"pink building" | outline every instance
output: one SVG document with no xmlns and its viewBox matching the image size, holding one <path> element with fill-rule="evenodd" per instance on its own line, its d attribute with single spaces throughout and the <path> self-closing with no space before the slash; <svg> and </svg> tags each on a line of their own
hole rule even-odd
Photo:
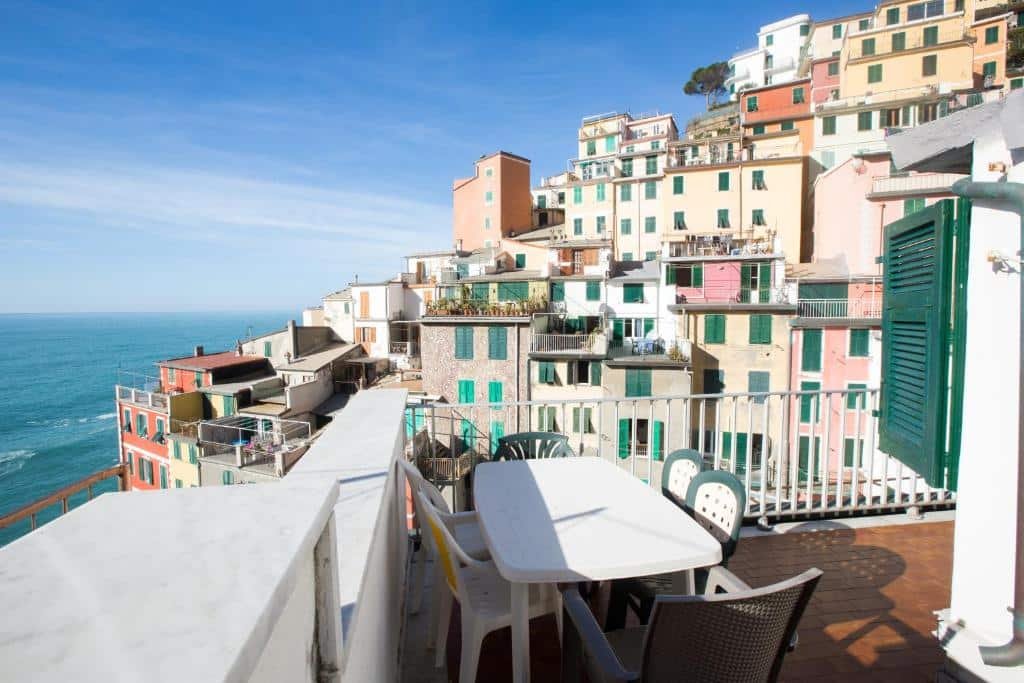
<svg viewBox="0 0 1024 683">
<path fill-rule="evenodd" d="M 526 158 L 500 151 L 482 157 L 475 162 L 473 176 L 456 180 L 453 184 L 453 231 L 456 249 L 470 251 L 485 247 L 496 246 L 502 238 L 529 231 L 533 220 L 532 196 L 530 190 L 530 161 Z"/>
<path fill-rule="evenodd" d="M 812 63 L 811 78 L 811 104 L 818 104 L 838 97 L 840 85 L 839 68 L 839 56 L 831 56 L 826 58 L 817 60 Z"/>
</svg>

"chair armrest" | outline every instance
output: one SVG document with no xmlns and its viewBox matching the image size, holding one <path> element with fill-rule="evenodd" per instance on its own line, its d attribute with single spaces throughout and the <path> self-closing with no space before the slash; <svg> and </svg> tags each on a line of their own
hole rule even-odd
<svg viewBox="0 0 1024 683">
<path fill-rule="evenodd" d="M 462 512 L 445 515 L 445 521 L 456 525 L 477 522 L 478 517 L 476 511 L 465 511 Z"/>
<path fill-rule="evenodd" d="M 727 593 L 748 591 L 752 588 L 720 564 L 709 569 L 705 591 L 705 595 L 714 595 L 718 588 L 723 588 Z"/>
<path fill-rule="evenodd" d="M 584 649 L 598 669 L 600 669 L 607 680 L 627 682 L 639 680 L 639 673 L 626 670 L 606 638 L 589 607 L 580 594 L 577 587 L 572 586 L 562 590 L 563 608 L 583 644 Z"/>
</svg>

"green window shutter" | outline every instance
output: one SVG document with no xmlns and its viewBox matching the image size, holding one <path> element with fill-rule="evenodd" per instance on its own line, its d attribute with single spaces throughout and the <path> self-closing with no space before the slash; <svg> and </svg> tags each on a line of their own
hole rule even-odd
<svg viewBox="0 0 1024 683">
<path fill-rule="evenodd" d="M 763 392 L 768 392 L 770 385 L 770 373 L 766 371 L 748 371 L 748 386 L 747 391 L 752 393 Z M 755 404 L 761 404 L 765 402 L 766 397 L 754 398 L 753 400 Z"/>
<path fill-rule="evenodd" d="M 820 372 L 822 369 L 822 345 L 823 329 L 804 329 L 802 333 L 802 347 L 801 370 L 808 372 Z"/>
<path fill-rule="evenodd" d="M 556 372 L 554 362 L 548 361 L 543 361 L 539 363 L 539 380 L 541 383 L 552 384 L 556 383 Z"/>
<path fill-rule="evenodd" d="M 501 403 L 503 400 L 503 383 L 499 380 L 491 380 L 488 385 L 488 401 L 491 403 Z"/>
<path fill-rule="evenodd" d="M 790 131 L 795 129 L 795 122 L 791 120 L 787 120 L 780 123 L 780 130 L 785 131 Z"/>
<path fill-rule="evenodd" d="M 749 315 L 749 344 L 771 344 L 771 332 L 772 316 L 768 314 Z"/>
<path fill-rule="evenodd" d="M 746 112 L 754 112 L 758 111 L 758 100 L 757 96 L 748 96 L 747 101 Z"/>
<path fill-rule="evenodd" d="M 272 342 L 266 340 L 263 344 L 263 355 L 268 358 L 272 356 Z"/>
<path fill-rule="evenodd" d="M 858 130 L 861 131 L 871 130 L 873 125 L 873 112 L 869 111 L 857 113 L 857 122 Z"/>
<path fill-rule="evenodd" d="M 596 140 L 588 140 L 586 143 L 586 153 L 588 156 L 592 156 L 596 154 Z"/>
<path fill-rule="evenodd" d="M 148 431 L 147 419 L 145 414 L 140 412 L 136 417 L 136 434 L 141 437 L 145 437 L 147 435 Z"/>
<path fill-rule="evenodd" d="M 765 124 L 755 124 L 752 128 L 752 135 L 761 135 L 765 133 Z"/>
<path fill-rule="evenodd" d="M 859 463 L 863 461 L 864 439 L 860 440 L 859 446 L 855 457 L 855 447 L 856 439 L 852 438 L 844 438 L 844 456 L 843 465 L 846 467 L 859 467 Z"/>
<path fill-rule="evenodd" d="M 820 437 L 815 437 L 813 460 L 810 456 L 810 436 L 799 436 L 799 455 L 798 459 L 799 475 L 800 482 L 812 481 L 815 479 L 820 468 Z"/>
<path fill-rule="evenodd" d="M 862 393 L 847 393 L 846 406 L 847 410 L 856 410 L 858 406 L 863 410 L 866 406 L 866 394 Z M 863 383 L 849 383 L 847 386 L 847 390 L 866 389 L 867 385 Z"/>
<path fill-rule="evenodd" d="M 656 216 L 648 216 L 644 218 L 645 222 L 645 233 L 652 233 L 656 232 Z"/>
<path fill-rule="evenodd" d="M 946 397 L 948 374 L 948 327 L 950 318 L 952 241 L 954 225 L 954 203 L 950 200 L 942 200 L 931 207 L 889 224 L 884 231 L 884 265 L 882 327 L 882 361 L 881 406 L 879 424 L 879 449 L 907 465 L 934 487 L 943 486 L 947 422 Z"/>
<path fill-rule="evenodd" d="M 515 256 L 515 268 L 520 269 L 525 268 L 526 264 L 526 253 L 516 253 Z"/>
<path fill-rule="evenodd" d="M 763 209 L 752 209 L 752 225 L 759 226 L 764 226 L 765 224 L 764 213 Z"/>
<path fill-rule="evenodd" d="M 176 479 L 174 480 L 174 484 L 175 488 L 179 488 L 177 489 L 183 488 L 183 483 L 181 479 Z"/>
<path fill-rule="evenodd" d="M 224 396 L 223 399 L 224 416 L 230 416 L 235 414 L 235 397 L 231 396 Z"/>
<path fill-rule="evenodd" d="M 813 405 L 814 422 L 818 421 L 820 417 L 820 401 L 818 395 L 800 395 L 800 423 L 810 423 L 812 420 L 812 407 Z M 801 381 L 800 388 L 801 391 L 818 391 L 822 388 L 820 382 L 814 381 Z"/>
<path fill-rule="evenodd" d="M 897 6 L 897 8 L 891 8 L 886 11 L 886 25 L 894 25 L 899 23 L 900 10 Z"/>
<path fill-rule="evenodd" d="M 623 235 L 627 235 L 631 234 L 631 219 L 627 218 L 620 219 L 620 233 Z"/>
<path fill-rule="evenodd" d="M 707 314 L 705 317 L 705 343 L 725 343 L 725 314 Z"/>
<path fill-rule="evenodd" d="M 181 460 L 180 443 L 176 440 L 172 440 L 172 454 L 174 459 Z"/>
<path fill-rule="evenodd" d="M 673 194 L 679 195 L 684 193 L 684 176 L 680 175 L 673 176 Z"/>
<path fill-rule="evenodd" d="M 579 186 L 573 188 L 573 203 L 577 205 L 582 203 L 582 198 L 583 188 Z"/>
<path fill-rule="evenodd" d="M 537 207 L 541 209 L 546 209 L 546 196 L 540 194 L 537 198 Z"/>
<path fill-rule="evenodd" d="M 620 185 L 620 201 L 631 201 L 631 185 L 627 184 Z"/>
<path fill-rule="evenodd" d="M 933 46 L 938 44 L 938 26 L 925 27 L 923 31 L 923 42 L 925 46 Z"/>
<path fill-rule="evenodd" d="M 622 256 L 622 260 L 628 262 L 633 260 L 633 256 L 632 252 L 623 252 Z"/>
<path fill-rule="evenodd" d="M 168 488 L 168 482 L 167 469 L 163 466 L 159 466 L 160 488 L 164 489 Z"/>
<path fill-rule="evenodd" d="M 645 171 L 647 175 L 657 174 L 657 156 L 649 156 L 645 158 Z"/>
<path fill-rule="evenodd" d="M 616 140 L 614 135 L 610 135 L 605 137 L 605 152 L 616 152 Z"/>
<path fill-rule="evenodd" d="M 465 379 L 460 379 L 458 382 L 458 403 L 475 403 L 475 380 Z"/>
<path fill-rule="evenodd" d="M 580 408 L 575 406 L 572 410 L 572 430 L 575 434 L 580 432 Z"/>
<path fill-rule="evenodd" d="M 507 360 L 507 328 L 498 326 L 493 326 L 488 328 L 488 358 L 494 360 Z"/>
<path fill-rule="evenodd" d="M 726 172 L 718 172 L 718 191 L 728 191 L 730 184 L 729 176 L 729 172 L 725 171 Z"/>
<path fill-rule="evenodd" d="M 606 197 L 606 183 L 601 183 L 596 186 L 596 197 L 597 201 L 605 201 Z"/>
<path fill-rule="evenodd" d="M 983 76 L 988 77 L 995 77 L 997 70 L 997 62 L 993 61 L 983 63 Z"/>
<path fill-rule="evenodd" d="M 590 365 L 590 384 L 593 386 L 600 386 L 602 381 L 602 365 L 600 361 L 592 361 Z"/>
<path fill-rule="evenodd" d="M 564 301 L 565 297 L 564 282 L 558 281 L 551 283 L 551 302 L 559 302 Z"/>
<path fill-rule="evenodd" d="M 621 343 L 624 338 L 624 321 L 621 319 L 613 319 L 612 323 L 613 331 L 613 343 L 621 344 Z"/>
<path fill-rule="evenodd" d="M 839 65 L 838 61 L 833 61 L 835 62 L 830 62 L 827 66 L 827 76 L 839 76 Z"/>
<path fill-rule="evenodd" d="M 623 285 L 623 299 L 624 303 L 643 303 L 644 299 L 644 285 L 641 283 L 627 283 Z"/>
<path fill-rule="evenodd" d="M 764 170 L 754 170 L 752 173 L 752 188 L 756 190 L 761 190 L 766 189 L 764 174 Z"/>
<path fill-rule="evenodd" d="M 1010 81 L 1010 87 L 1011 91 L 1019 89 L 1024 88 L 1024 78 L 1015 78 Z"/>
<path fill-rule="evenodd" d="M 626 397 L 642 397 L 651 395 L 651 389 L 652 375 L 650 368 L 626 368 Z"/>
<path fill-rule="evenodd" d="M 473 300 L 485 302 L 489 299 L 489 283 L 472 283 L 471 285 L 470 296 Z"/>
<path fill-rule="evenodd" d="M 729 213 L 729 209 L 717 209 L 717 227 L 722 228 L 726 228 L 730 227 Z"/>
<path fill-rule="evenodd" d="M 893 33 L 891 38 L 892 52 L 901 51 L 905 49 L 906 45 L 906 34 L 903 32 Z"/>
<path fill-rule="evenodd" d="M 851 329 L 850 331 L 848 355 L 852 357 L 867 357 L 869 354 L 869 343 L 870 335 L 868 329 Z"/>
<path fill-rule="evenodd" d="M 875 54 L 875 38 L 870 38 L 868 39 L 863 39 L 861 42 L 861 56 L 871 56 Z"/>
<path fill-rule="evenodd" d="M 464 360 L 473 358 L 473 328 L 466 326 L 460 326 L 455 328 L 455 358 Z"/>
<path fill-rule="evenodd" d="M 653 426 L 653 437 L 651 454 L 654 460 L 660 461 L 663 460 L 664 454 L 664 422 L 655 420 Z"/>
<path fill-rule="evenodd" d="M 600 282 L 596 281 L 586 281 L 586 301 L 600 301 Z"/>
<path fill-rule="evenodd" d="M 645 337 L 654 329 L 654 318 L 643 318 L 643 333 Z"/>
<path fill-rule="evenodd" d="M 505 423 L 500 421 L 490 422 L 491 448 L 491 454 L 494 455 L 497 450 L 499 443 L 499 439 L 505 436 Z"/>
<path fill-rule="evenodd" d="M 622 162 L 622 177 L 632 177 L 633 165 L 633 159 L 624 159 Z"/>
<path fill-rule="evenodd" d="M 197 388 L 203 386 L 203 372 L 199 371 L 194 372 L 194 383 Z"/>
<path fill-rule="evenodd" d="M 583 218 L 573 218 L 573 231 L 574 235 L 583 235 Z"/>
<path fill-rule="evenodd" d="M 838 39 L 842 37 L 842 31 L 843 27 L 842 24 L 836 24 L 832 26 L 832 39 Z"/>
<path fill-rule="evenodd" d="M 736 435 L 736 474 L 741 476 L 745 474 L 746 468 L 746 460 L 748 445 L 748 433 L 739 431 Z"/>
<path fill-rule="evenodd" d="M 721 458 L 728 459 L 732 454 L 732 433 L 728 431 L 723 431 L 721 434 L 721 444 L 719 453 Z"/>
<path fill-rule="evenodd" d="M 675 230 L 686 230 L 685 211 L 675 211 L 673 214 L 673 226 Z"/>
<path fill-rule="evenodd" d="M 836 116 L 827 116 L 822 118 L 822 135 L 832 135 L 836 134 Z"/>
<path fill-rule="evenodd" d="M 805 92 L 803 87 L 798 87 L 793 89 L 792 94 L 792 104 L 800 104 L 805 102 Z"/>
<path fill-rule="evenodd" d="M 619 419 L 618 430 L 618 455 L 620 459 L 624 459 L 630 456 L 631 421 L 628 419 Z"/>
<path fill-rule="evenodd" d="M 197 464 L 198 452 L 197 454 L 198 448 L 195 444 L 189 444 L 188 447 L 189 462 L 193 465 Z"/>
<path fill-rule="evenodd" d="M 647 181 L 644 183 L 645 195 L 645 199 L 651 200 L 657 198 L 657 183 L 654 181 Z"/>
<path fill-rule="evenodd" d="M 922 76 L 934 76 L 937 72 L 937 55 L 927 55 L 922 58 Z"/>
<path fill-rule="evenodd" d="M 656 260 L 657 256 L 657 251 L 645 251 L 644 261 L 651 261 Z"/>
<path fill-rule="evenodd" d="M 676 272 L 677 269 L 671 265 L 665 265 L 665 272 L 666 284 L 676 284 L 677 281 Z"/>
<path fill-rule="evenodd" d="M 595 231 L 598 233 L 602 233 L 605 231 L 606 217 L 604 216 L 597 216 L 595 219 Z"/>
<path fill-rule="evenodd" d="M 694 265 L 691 270 L 692 286 L 695 287 L 703 287 L 703 265 Z"/>
</svg>

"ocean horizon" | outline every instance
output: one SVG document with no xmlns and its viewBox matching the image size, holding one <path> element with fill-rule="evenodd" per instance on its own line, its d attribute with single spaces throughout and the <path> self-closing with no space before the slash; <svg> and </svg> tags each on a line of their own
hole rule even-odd
<svg viewBox="0 0 1024 683">
<path fill-rule="evenodd" d="M 117 418 L 114 390 L 120 372 L 156 376 L 155 361 L 190 354 L 196 345 L 203 345 L 208 352 L 233 348 L 236 340 L 281 328 L 298 313 L 285 311 L 206 311 L 170 313 L 0 313 L 0 376 L 6 378 L 6 386 L 0 394 L 0 515 L 6 514 L 117 462 Z M 27 532 L 28 522 L 0 531 L 0 546 Z M 40 524 L 57 516 L 58 506 L 39 516 Z M 116 489 L 113 480 L 95 488 L 97 494 Z M 78 505 L 85 500 L 84 493 L 71 502 Z"/>
</svg>

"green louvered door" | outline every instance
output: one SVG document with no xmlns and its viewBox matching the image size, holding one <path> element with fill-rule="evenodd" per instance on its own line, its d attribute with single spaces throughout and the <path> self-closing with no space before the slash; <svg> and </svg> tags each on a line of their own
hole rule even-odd
<svg viewBox="0 0 1024 683">
<path fill-rule="evenodd" d="M 951 314 L 952 275 L 951 266 L 954 223 L 954 204 L 952 200 L 945 200 L 886 226 L 884 240 L 884 281 L 882 323 L 882 373 L 879 448 L 910 467 L 932 486 L 944 486 L 945 440 L 947 420 L 948 349 Z"/>
</svg>

